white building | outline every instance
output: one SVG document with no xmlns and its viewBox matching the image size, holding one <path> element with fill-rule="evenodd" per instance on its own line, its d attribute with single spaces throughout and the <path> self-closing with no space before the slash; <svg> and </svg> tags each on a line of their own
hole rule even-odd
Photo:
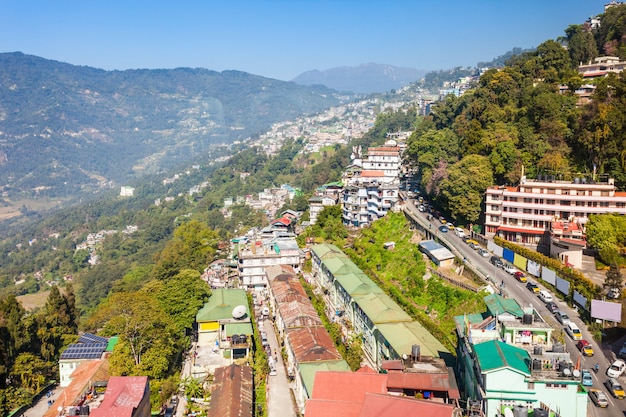
<svg viewBox="0 0 626 417">
<path fill-rule="evenodd" d="M 239 243 L 239 247 L 237 251 L 239 276 L 241 284 L 245 289 L 255 289 L 259 290 L 267 287 L 266 273 L 265 268 L 270 266 L 281 265 L 287 265 L 293 267 L 296 272 L 299 272 L 301 264 L 304 258 L 304 254 L 299 248 L 295 238 L 287 237 L 274 237 L 274 238 L 262 240 L 254 240 L 244 243 Z"/>
<path fill-rule="evenodd" d="M 134 188 L 129 186 L 123 186 L 121 187 L 120 196 L 125 197 L 132 197 L 134 194 Z"/>
<path fill-rule="evenodd" d="M 613 178 L 603 182 L 598 182 L 579 177 L 572 182 L 555 180 L 546 176 L 536 180 L 531 180 L 523 176 L 518 187 L 493 187 L 486 190 L 485 203 L 485 232 L 488 239 L 496 235 L 507 240 L 520 243 L 546 246 L 550 244 L 552 222 L 556 220 L 580 224 L 583 228 L 591 214 L 613 213 L 626 214 L 626 192 L 617 191 Z"/>
</svg>

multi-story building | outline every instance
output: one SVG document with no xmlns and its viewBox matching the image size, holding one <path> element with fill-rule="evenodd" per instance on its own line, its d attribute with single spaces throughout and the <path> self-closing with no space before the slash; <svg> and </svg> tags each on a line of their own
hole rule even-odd
<svg viewBox="0 0 626 417">
<path fill-rule="evenodd" d="M 485 203 L 485 234 L 490 238 L 496 235 L 510 241 L 547 247 L 551 244 L 551 227 L 553 221 L 563 221 L 572 224 L 578 223 L 583 228 L 591 214 L 613 213 L 626 214 L 626 192 L 617 191 L 614 180 L 594 181 L 583 178 L 567 181 L 554 180 L 553 177 L 540 176 L 540 179 L 532 180 L 523 176 L 517 187 L 496 186 L 486 190 Z"/>
<path fill-rule="evenodd" d="M 455 317 L 458 341 L 457 348 L 457 369 L 459 387 L 468 404 L 475 404 L 484 416 L 504 415 L 507 408 L 516 414 L 523 410 L 527 416 L 529 410 L 534 410 L 534 415 L 554 416 L 557 411 L 561 416 L 581 417 L 587 415 L 587 393 L 580 383 L 580 375 L 563 344 L 551 342 L 553 329 L 531 306 L 522 307 L 513 299 L 509 299 L 493 294 L 484 298 L 488 309 L 485 313 L 459 316 Z"/>
<path fill-rule="evenodd" d="M 394 207 L 397 202 L 400 183 L 399 176 L 401 165 L 401 147 L 397 146 L 394 141 L 388 141 L 384 147 L 369 147 L 367 157 L 362 162 L 359 155 L 354 155 L 353 164 L 348 167 L 344 173 L 342 180 L 345 185 L 343 193 L 342 208 L 343 223 L 350 226 L 362 227 L 386 215 L 388 211 Z"/>
<path fill-rule="evenodd" d="M 300 271 L 300 267 L 305 255 L 299 248 L 297 243 L 293 237 L 274 237 L 269 239 L 245 241 L 238 241 L 237 255 L 238 261 L 239 276 L 241 284 L 245 289 L 255 289 L 259 290 L 267 287 L 266 272 L 264 268 L 275 265 L 287 265 L 293 267 L 296 272 Z"/>
</svg>

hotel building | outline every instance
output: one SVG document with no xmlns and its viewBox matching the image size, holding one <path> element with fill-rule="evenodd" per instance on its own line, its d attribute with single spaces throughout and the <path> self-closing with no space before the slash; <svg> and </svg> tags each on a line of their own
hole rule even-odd
<svg viewBox="0 0 626 417">
<path fill-rule="evenodd" d="M 544 175 L 534 181 L 523 176 L 517 187 L 494 186 L 486 190 L 485 201 L 485 234 L 489 239 L 497 235 L 507 240 L 520 243 L 548 247 L 554 238 L 565 241 L 564 238 L 578 240 L 578 246 L 584 238 L 584 227 L 590 215 L 609 213 L 626 214 L 626 192 L 617 191 L 612 177 L 604 182 L 588 180 L 584 178 L 576 178 L 573 182 L 553 180 Z M 579 230 L 582 226 L 583 233 L 563 233 L 563 232 Z M 561 233 L 551 233 L 561 228 Z"/>
</svg>

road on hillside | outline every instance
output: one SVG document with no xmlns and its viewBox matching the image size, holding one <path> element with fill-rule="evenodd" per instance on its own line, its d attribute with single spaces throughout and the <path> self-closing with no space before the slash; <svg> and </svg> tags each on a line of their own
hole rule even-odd
<svg viewBox="0 0 626 417">
<path fill-rule="evenodd" d="M 577 311 L 571 308 L 555 294 L 551 292 L 559 309 L 569 315 L 570 319 L 581 329 L 583 336 L 593 347 L 595 354 L 591 357 L 583 357 L 580 353 L 571 337 L 564 331 L 564 326 L 559 323 L 543 302 L 522 283 L 503 270 L 490 263 L 490 257 L 483 257 L 465 243 L 451 231 L 447 233 L 438 232 L 438 227 L 442 224 L 432 216 L 430 221 L 427 217 L 429 213 L 419 212 L 414 202 L 407 198 L 405 202 L 405 208 L 426 228 L 431 231 L 437 231 L 436 235 L 440 242 L 461 258 L 465 258 L 467 267 L 472 269 L 496 290 L 502 289 L 503 295 L 515 299 L 522 307 L 532 305 L 544 320 L 555 329 L 562 331 L 567 349 L 575 366 L 580 359 L 580 369 L 587 369 L 591 370 L 597 362 L 601 368 L 597 374 L 592 372 L 594 383 L 593 388 L 604 390 L 610 405 L 605 409 L 596 408 L 590 399 L 587 416 L 626 417 L 626 400 L 617 400 L 605 388 L 604 383 L 608 378 L 605 371 L 616 357 L 610 346 L 601 346 L 594 340 L 586 325 L 580 318 Z M 529 282 L 534 282 L 543 290 L 548 290 L 539 281 L 526 274 Z M 620 377 L 620 381 L 624 387 L 624 377 Z"/>
</svg>

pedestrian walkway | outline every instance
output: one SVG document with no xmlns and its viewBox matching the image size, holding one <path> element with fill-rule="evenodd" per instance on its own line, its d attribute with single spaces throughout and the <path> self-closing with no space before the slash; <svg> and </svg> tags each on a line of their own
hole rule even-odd
<svg viewBox="0 0 626 417">
<path fill-rule="evenodd" d="M 22 414 L 21 417 L 40 417 L 44 415 L 50 408 L 63 392 L 65 388 L 54 387 L 49 390 L 47 394 L 43 395 L 42 396 L 37 403 L 36 403 Z"/>
<path fill-rule="evenodd" d="M 264 322 L 264 326 L 270 346 L 272 354 L 276 362 L 276 375 L 272 375 L 268 376 L 267 390 L 268 404 L 268 417 L 296 417 L 297 415 L 292 397 L 290 385 L 287 377 L 286 370 L 281 353 L 281 351 L 272 322 L 268 318 Z"/>
</svg>

